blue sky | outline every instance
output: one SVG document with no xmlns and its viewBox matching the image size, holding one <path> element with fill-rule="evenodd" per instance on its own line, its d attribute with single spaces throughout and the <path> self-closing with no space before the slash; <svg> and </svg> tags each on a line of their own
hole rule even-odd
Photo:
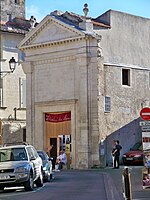
<svg viewBox="0 0 150 200">
<path fill-rule="evenodd" d="M 150 0 L 83 0 L 73 0 L 75 1 L 69 0 L 26 0 L 26 17 L 28 20 L 32 14 L 37 20 L 39 22 L 47 15 L 55 10 L 60 10 L 64 12 L 67 11 L 73 12 L 78 14 L 83 15 L 83 7 L 85 3 L 87 3 L 89 8 L 89 16 L 94 18 L 102 14 L 108 10 L 111 9 L 124 12 L 143 17 L 150 18 Z"/>
</svg>

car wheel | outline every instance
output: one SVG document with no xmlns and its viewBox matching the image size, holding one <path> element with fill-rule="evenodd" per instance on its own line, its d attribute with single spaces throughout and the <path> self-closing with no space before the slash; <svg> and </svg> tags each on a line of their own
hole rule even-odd
<svg viewBox="0 0 150 200">
<path fill-rule="evenodd" d="M 43 175 L 42 170 L 38 178 L 35 183 L 37 187 L 42 187 L 43 185 Z"/>
<path fill-rule="evenodd" d="M 47 183 L 48 182 L 52 181 L 51 180 L 51 175 L 49 171 L 46 178 Z"/>
<path fill-rule="evenodd" d="M 28 180 L 28 182 L 27 180 L 24 184 L 24 187 L 26 191 L 31 191 L 35 188 L 34 187 L 33 175 L 31 172 Z"/>
<path fill-rule="evenodd" d="M 50 178 L 51 180 L 55 178 L 54 177 L 53 174 L 50 174 Z"/>
</svg>

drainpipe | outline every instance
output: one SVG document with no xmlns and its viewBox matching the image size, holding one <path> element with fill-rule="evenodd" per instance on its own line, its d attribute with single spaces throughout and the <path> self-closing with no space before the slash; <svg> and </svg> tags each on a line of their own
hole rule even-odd
<svg viewBox="0 0 150 200">
<path fill-rule="evenodd" d="M 14 120 L 17 120 L 17 114 L 16 116 L 17 112 L 16 113 L 17 109 L 16 107 L 12 110 L 14 110 Z"/>
</svg>

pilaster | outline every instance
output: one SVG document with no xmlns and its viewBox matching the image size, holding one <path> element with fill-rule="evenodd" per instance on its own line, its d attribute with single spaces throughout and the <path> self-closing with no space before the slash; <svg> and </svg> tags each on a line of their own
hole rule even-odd
<svg viewBox="0 0 150 200">
<path fill-rule="evenodd" d="M 26 84 L 26 109 L 27 107 L 26 114 L 26 124 L 27 122 L 26 132 L 27 142 L 31 144 L 33 144 L 34 140 L 33 132 L 34 134 L 33 127 L 33 123 L 32 121 L 34 117 L 33 115 L 34 109 L 34 103 L 32 99 L 34 95 L 33 94 L 33 62 L 26 62 L 28 61 L 24 62 L 23 61 L 22 66 L 23 70 L 26 75 L 26 82 L 29 84 Z"/>
</svg>

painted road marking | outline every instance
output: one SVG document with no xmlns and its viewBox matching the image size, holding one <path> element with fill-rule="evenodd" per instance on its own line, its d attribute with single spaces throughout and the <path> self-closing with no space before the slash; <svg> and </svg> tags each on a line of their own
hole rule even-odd
<svg viewBox="0 0 150 200">
<path fill-rule="evenodd" d="M 17 190 L 21 191 L 19 192 L 14 193 L 14 192 L 10 194 L 9 192 L 9 194 L 5 193 L 4 195 L 4 193 L 0 193 L 0 197 L 11 197 L 9 196 L 13 197 L 11 196 L 25 195 L 26 193 L 26 195 L 30 193 L 34 193 L 40 190 L 46 186 L 44 184 L 43 186 L 39 188 L 35 188 L 35 190 L 26 192 L 27 191 L 22 191 L 20 190 L 25 188 L 23 187 L 10 187 L 12 188 L 11 189 L 15 189 L 17 192 Z M 10 189 L 9 187 L 8 189 L 7 187 L 6 190 Z"/>
</svg>

